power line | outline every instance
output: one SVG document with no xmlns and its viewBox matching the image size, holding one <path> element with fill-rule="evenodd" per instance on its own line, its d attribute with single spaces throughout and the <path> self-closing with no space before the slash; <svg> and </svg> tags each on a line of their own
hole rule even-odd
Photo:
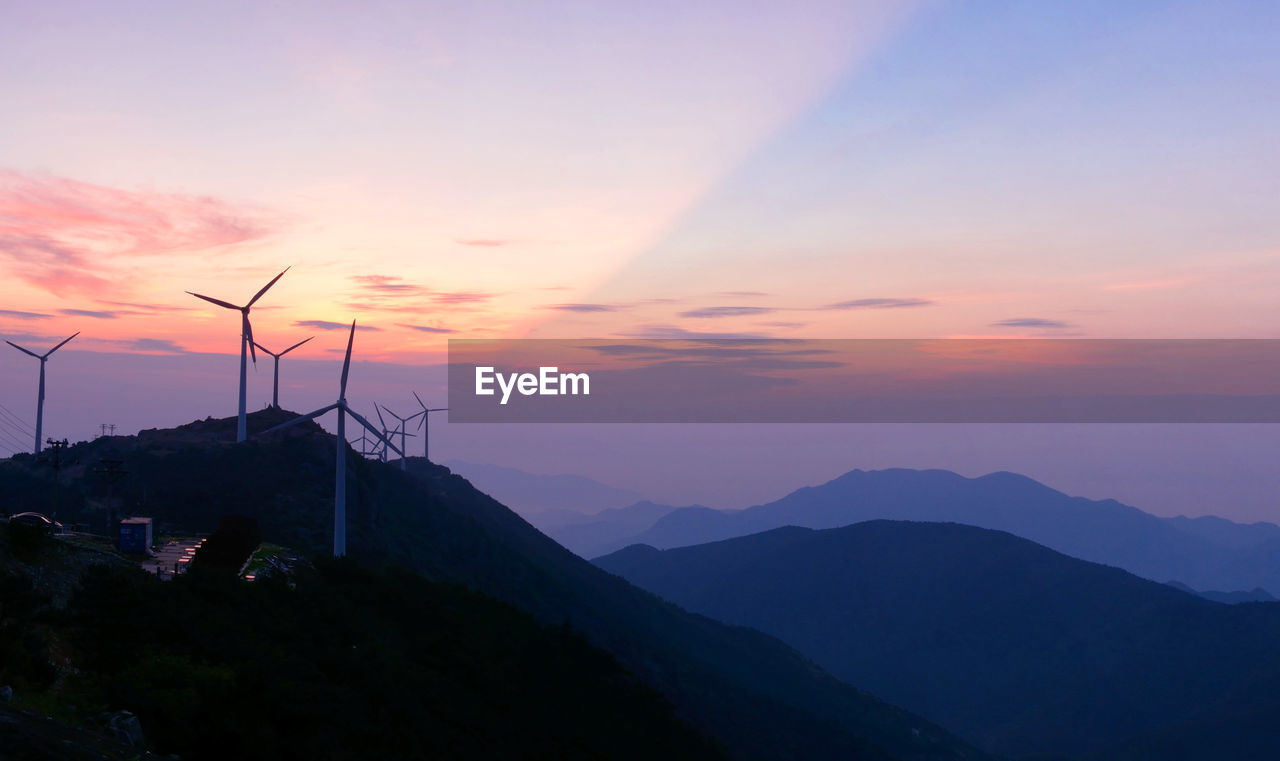
<svg viewBox="0 0 1280 761">
<path fill-rule="evenodd" d="M 20 452 L 25 452 L 29 450 L 29 447 L 20 444 L 9 437 L 6 437 L 2 440 L 0 440 L 0 445 L 10 450 L 12 454 L 16 454 Z"/>
<path fill-rule="evenodd" d="M 0 411 L 16 422 L 28 427 L 30 425 L 26 423 L 25 419 L 4 404 L 0 404 Z"/>
<path fill-rule="evenodd" d="M 15 435 L 12 428 L 6 424 L 1 418 L 0 421 L 0 435 L 11 444 L 17 446 L 15 453 L 19 451 L 25 451 L 29 448 L 20 442 L 29 437 L 29 435 Z"/>
<path fill-rule="evenodd" d="M 34 429 L 15 413 L 4 405 L 0 404 L 0 416 L 8 420 L 14 425 L 29 436 L 34 436 Z"/>
</svg>

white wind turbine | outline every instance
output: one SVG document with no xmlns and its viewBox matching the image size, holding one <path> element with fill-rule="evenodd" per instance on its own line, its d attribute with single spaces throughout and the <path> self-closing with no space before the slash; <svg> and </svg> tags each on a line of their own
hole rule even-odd
<svg viewBox="0 0 1280 761">
<path fill-rule="evenodd" d="M 42 355 L 33 352 L 10 341 L 5 340 L 9 345 L 39 360 L 40 364 L 36 422 L 35 429 L 35 442 L 34 453 L 39 454 L 42 450 L 42 436 L 43 406 L 45 398 L 45 365 L 50 355 L 77 336 L 78 332 L 59 343 Z"/>
<path fill-rule="evenodd" d="M 237 442 L 243 442 L 246 437 L 246 425 L 247 355 L 251 355 L 256 366 L 256 355 L 249 316 L 252 305 L 288 271 L 288 267 L 254 295 L 252 299 L 244 306 L 238 306 L 218 299 L 187 291 L 191 295 L 219 306 L 229 309 L 240 311 L 242 316 L 240 377 L 239 386 L 239 402 L 237 432 Z"/>
<path fill-rule="evenodd" d="M 274 358 L 273 383 L 273 399 L 272 406 L 279 410 L 278 392 L 279 376 L 280 358 L 297 348 L 313 339 L 314 335 L 302 341 L 297 343 L 282 351 L 277 353 L 270 350 L 255 341 L 254 345 Z"/>
<path fill-rule="evenodd" d="M 425 405 L 417 394 L 413 392 L 415 398 L 422 408 L 422 412 L 418 413 L 423 416 L 420 424 L 420 428 L 423 432 L 424 444 L 424 459 L 429 460 L 429 414 L 433 412 L 442 411 L 447 411 L 449 408 L 429 408 Z"/>
<path fill-rule="evenodd" d="M 401 466 L 402 470 L 407 469 L 407 458 L 406 437 L 415 435 L 407 433 L 407 423 L 419 416 L 424 416 L 425 412 L 419 412 L 407 417 L 403 417 L 383 405 L 382 409 L 395 418 L 400 421 L 400 425 L 393 433 L 399 433 L 401 440 L 401 449 L 402 453 Z"/>
<path fill-rule="evenodd" d="M 345 416 L 349 414 L 369 432 L 382 442 L 384 446 L 400 452 L 381 432 L 349 406 L 345 396 L 356 324 L 354 319 L 350 331 L 340 382 L 339 398 L 337 402 L 274 427 L 260 434 L 264 436 L 319 417 L 337 409 L 335 497 L 333 546 L 335 558 L 345 555 L 346 541 L 346 452 L 348 445 L 345 434 Z"/>
</svg>

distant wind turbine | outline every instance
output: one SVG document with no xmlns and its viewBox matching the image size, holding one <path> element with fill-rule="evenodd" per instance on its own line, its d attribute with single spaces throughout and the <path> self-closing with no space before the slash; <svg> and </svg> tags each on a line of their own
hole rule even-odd
<svg viewBox="0 0 1280 761">
<path fill-rule="evenodd" d="M 392 431 L 388 427 L 382 415 L 382 410 L 380 406 L 375 403 L 375 411 L 382 427 L 381 429 L 385 439 L 385 437 L 391 435 Z M 379 450 L 379 458 L 383 463 L 387 462 L 387 450 L 385 446 Z"/>
<path fill-rule="evenodd" d="M 279 374 L 280 358 L 297 348 L 313 339 L 314 335 L 302 341 L 297 343 L 282 351 L 277 353 L 271 351 L 259 343 L 254 342 L 255 346 L 274 358 L 273 385 L 273 397 L 272 406 L 278 409 L 280 408 L 278 397 Z"/>
<path fill-rule="evenodd" d="M 440 411 L 447 411 L 449 408 L 429 408 L 425 405 L 417 394 L 413 392 L 415 398 L 422 408 L 422 412 L 418 413 L 423 416 L 420 424 L 420 428 L 423 432 L 424 444 L 424 459 L 429 460 L 429 413 Z"/>
<path fill-rule="evenodd" d="M 402 471 L 407 469 L 407 458 L 406 437 L 415 435 L 407 433 L 407 424 L 415 418 L 419 416 L 425 416 L 425 412 L 419 412 L 407 417 L 403 417 L 388 408 L 384 406 L 381 408 L 401 422 L 395 432 L 400 434 L 402 455 L 401 464 Z"/>
<path fill-rule="evenodd" d="M 335 497 L 333 546 L 335 558 L 345 555 L 346 541 L 346 452 L 348 445 L 345 434 L 345 416 L 349 414 L 369 432 L 382 442 L 384 446 L 401 453 L 380 431 L 348 405 L 345 394 L 347 385 L 356 323 L 353 319 L 341 375 L 339 396 L 337 402 L 274 427 L 259 435 L 264 436 L 319 417 L 337 409 Z"/>
<path fill-rule="evenodd" d="M 361 444 L 361 453 L 362 457 L 367 457 L 369 453 L 368 444 L 370 441 L 366 432 L 362 430 L 360 438 L 353 441 L 353 444 L 357 442 Z"/>
<path fill-rule="evenodd" d="M 239 386 L 239 401 L 237 431 L 237 442 L 245 441 L 247 429 L 246 423 L 247 355 L 251 355 L 256 366 L 256 355 L 249 316 L 252 305 L 288 271 L 288 267 L 254 295 L 252 299 L 244 306 L 239 306 L 217 299 L 188 291 L 187 293 L 201 299 L 225 308 L 240 311 L 242 316 L 240 377 Z"/>
<path fill-rule="evenodd" d="M 33 352 L 10 341 L 5 340 L 9 345 L 39 360 L 40 364 L 36 422 L 35 429 L 35 440 L 34 453 L 39 455 L 42 450 L 42 436 L 43 406 L 45 398 L 45 365 L 50 355 L 77 336 L 79 331 L 64 340 L 42 355 Z"/>
</svg>

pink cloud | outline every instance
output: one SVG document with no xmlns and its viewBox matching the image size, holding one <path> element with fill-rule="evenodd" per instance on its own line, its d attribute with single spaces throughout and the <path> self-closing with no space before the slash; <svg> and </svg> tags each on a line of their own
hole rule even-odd
<svg viewBox="0 0 1280 761">
<path fill-rule="evenodd" d="M 126 190 L 57 177 L 0 171 L 0 260 L 13 276 L 54 294 L 98 292 L 113 281 L 113 258 L 125 256 L 147 256 L 204 251 L 263 238 L 272 231 L 262 212 L 243 210 L 212 197 Z"/>
<path fill-rule="evenodd" d="M 442 307 L 463 307 L 485 303 L 496 297 L 493 293 L 478 291 L 437 291 L 423 285 L 406 281 L 399 276 L 379 275 L 357 275 L 350 278 L 355 284 L 354 291 L 344 305 L 357 311 L 381 311 L 397 313 L 415 313 Z"/>
<path fill-rule="evenodd" d="M 1189 276 L 1145 281 L 1108 284 L 1103 286 L 1103 290 L 1114 291 L 1134 291 L 1165 290 L 1183 287 L 1197 282 L 1200 278 Z"/>
</svg>

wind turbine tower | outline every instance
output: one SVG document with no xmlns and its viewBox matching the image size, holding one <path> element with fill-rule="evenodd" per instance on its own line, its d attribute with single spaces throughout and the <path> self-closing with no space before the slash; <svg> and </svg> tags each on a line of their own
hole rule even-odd
<svg viewBox="0 0 1280 761">
<path fill-rule="evenodd" d="M 337 411 L 335 496 L 333 545 L 335 558 L 345 555 L 346 543 L 346 451 L 349 445 L 345 434 L 346 414 L 350 416 L 389 448 L 401 453 L 381 432 L 349 406 L 345 397 L 356 322 L 352 321 L 340 382 L 339 396 L 336 402 L 272 428 L 259 435 L 264 436 L 319 417 L 333 410 Z"/>
<path fill-rule="evenodd" d="M 46 370 L 45 366 L 48 359 L 55 351 L 80 334 L 78 332 L 64 340 L 42 355 L 33 352 L 10 341 L 5 340 L 9 345 L 39 360 L 40 364 L 39 371 L 39 379 L 37 403 L 37 412 L 35 428 L 35 438 L 34 453 L 39 455 L 42 450 L 42 440 L 43 406 L 45 398 L 45 382 Z"/>
<path fill-rule="evenodd" d="M 241 312 L 241 351 L 237 432 L 237 442 L 245 441 L 247 428 L 246 423 L 247 361 L 250 354 L 256 366 L 256 354 L 249 317 L 251 306 L 290 269 L 286 268 L 256 293 L 246 305 L 239 306 L 217 299 L 188 291 L 186 293 L 219 306 Z"/>
<path fill-rule="evenodd" d="M 398 420 L 400 424 L 395 432 L 400 434 L 402 455 L 401 464 L 403 470 L 407 469 L 407 460 L 406 437 L 414 434 L 407 434 L 407 424 L 415 418 L 421 416 L 425 416 L 426 412 L 419 412 L 407 417 L 403 417 L 383 405 L 384 410 Z"/>
<path fill-rule="evenodd" d="M 429 460 L 429 414 L 433 412 L 443 411 L 447 411 L 449 408 L 429 408 L 425 405 L 417 394 L 413 392 L 416 400 L 422 408 L 422 412 L 418 413 L 422 415 L 422 419 L 420 423 L 420 428 L 423 432 L 424 444 L 424 459 Z"/>
<path fill-rule="evenodd" d="M 255 346 L 274 358 L 273 385 L 273 397 L 272 406 L 279 410 L 278 392 L 279 376 L 280 358 L 297 348 L 313 339 L 314 335 L 302 341 L 297 343 L 282 351 L 277 353 L 271 351 L 259 343 L 253 342 Z"/>
</svg>

